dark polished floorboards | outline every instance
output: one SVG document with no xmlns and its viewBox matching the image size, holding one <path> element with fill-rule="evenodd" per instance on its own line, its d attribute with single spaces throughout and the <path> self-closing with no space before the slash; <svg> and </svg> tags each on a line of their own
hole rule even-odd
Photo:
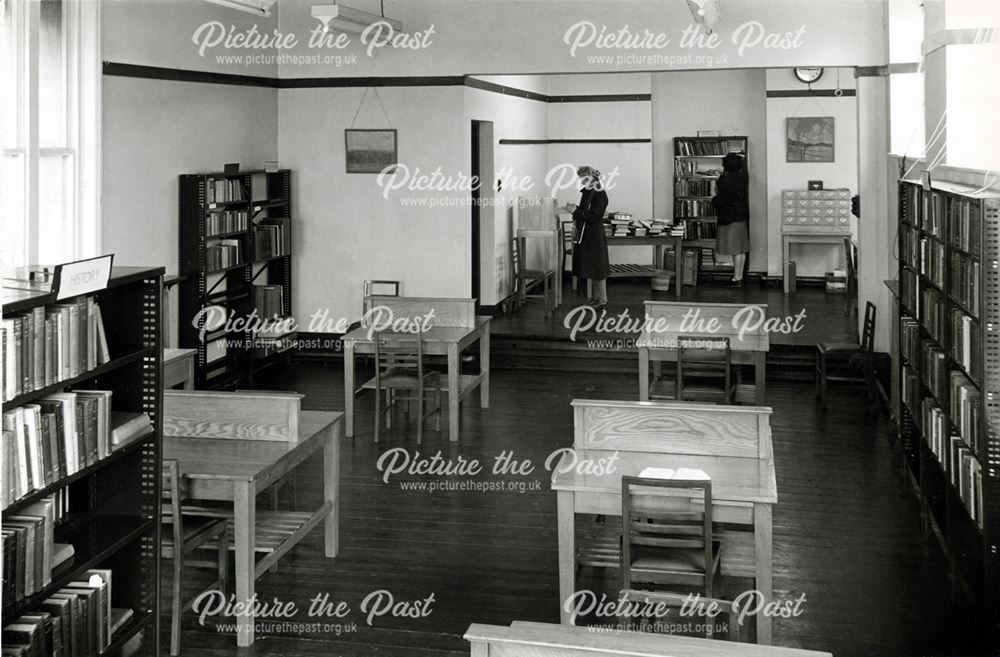
<svg viewBox="0 0 1000 657">
<path fill-rule="evenodd" d="M 359 398 L 358 436 L 342 449 L 341 554 L 331 561 L 322 557 L 320 531 L 316 531 L 257 584 L 261 599 L 296 600 L 303 609 L 314 595 L 326 592 L 354 608 L 345 622 L 358 622 L 358 631 L 336 636 L 333 631 L 261 636 L 248 655 L 375 655 L 421 657 L 470 654 L 461 636 L 471 622 L 507 624 L 513 620 L 558 622 L 556 504 L 542 464 L 548 453 L 572 444 L 571 398 L 633 398 L 634 376 L 495 370 L 491 408 L 463 405 L 461 443 L 456 447 L 435 431 L 426 430 L 421 453 L 490 461 L 504 450 L 537 464 L 535 474 L 523 477 L 479 475 L 476 481 L 520 479 L 541 489 L 527 492 L 418 492 L 401 490 L 399 481 L 433 481 L 438 477 L 398 476 L 385 485 L 375 464 L 386 448 L 416 449 L 415 434 L 394 429 L 380 446 L 371 444 L 372 398 Z M 829 651 L 840 657 L 969 654 L 956 649 L 942 556 L 920 536 L 917 503 L 901 483 L 898 455 L 886 439 L 884 421 L 868 416 L 860 386 L 835 386 L 825 414 L 814 405 L 812 387 L 778 382 L 769 387 L 779 500 L 774 512 L 775 587 L 778 597 L 807 595 L 802 617 L 775 621 L 775 643 Z M 273 372 L 265 386 L 305 393 L 304 408 L 341 410 L 343 406 L 341 366 L 312 362 Z M 377 618 L 369 628 L 359 607 L 363 597 L 378 589 L 390 590 L 398 601 L 436 596 L 430 615 L 424 618 Z M 234 637 L 198 625 L 195 615 L 185 616 L 184 656 L 237 654 Z M 307 461 L 298 478 L 298 499 L 303 508 L 318 505 L 320 462 Z"/>
</svg>

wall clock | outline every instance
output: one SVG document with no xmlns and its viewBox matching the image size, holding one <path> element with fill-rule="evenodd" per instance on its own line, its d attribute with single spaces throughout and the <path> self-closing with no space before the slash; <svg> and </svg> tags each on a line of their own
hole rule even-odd
<svg viewBox="0 0 1000 657">
<path fill-rule="evenodd" d="M 794 70 L 795 77 L 802 82 L 808 84 L 814 83 L 822 76 L 824 69 L 820 67 L 796 67 Z"/>
</svg>

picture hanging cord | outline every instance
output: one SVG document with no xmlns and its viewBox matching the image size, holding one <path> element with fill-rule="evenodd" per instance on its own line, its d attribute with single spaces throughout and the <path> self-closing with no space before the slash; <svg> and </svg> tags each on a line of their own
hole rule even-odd
<svg viewBox="0 0 1000 657">
<path fill-rule="evenodd" d="M 377 99 L 387 123 L 387 125 L 391 128 L 392 124 L 389 118 L 384 105 L 378 92 L 377 89 L 371 87 L 367 87 L 359 103 L 349 128 L 354 128 L 358 115 L 369 92 L 372 91 Z"/>
</svg>

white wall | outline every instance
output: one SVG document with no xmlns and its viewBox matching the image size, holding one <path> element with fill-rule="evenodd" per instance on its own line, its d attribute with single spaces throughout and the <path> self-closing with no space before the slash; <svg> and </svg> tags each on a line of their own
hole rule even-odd
<svg viewBox="0 0 1000 657">
<path fill-rule="evenodd" d="M 854 194 L 858 191 L 858 143 L 857 100 L 854 96 L 816 97 L 768 97 L 767 102 L 767 192 L 768 197 L 767 268 L 769 276 L 782 276 L 781 219 L 781 192 L 787 189 L 805 189 L 809 180 L 822 180 L 826 189 L 846 187 Z M 835 134 L 834 163 L 790 163 L 786 161 L 786 124 L 788 117 L 803 117 L 833 116 Z M 825 272 L 845 267 L 842 257 L 843 249 L 835 246 L 800 244 L 794 246 L 790 257 L 796 262 L 798 276 L 823 276 Z M 791 69 L 773 69 L 767 71 L 767 90 L 803 90 L 806 86 L 795 78 Z M 827 69 L 819 80 L 811 86 L 815 89 L 835 89 L 837 85 L 837 69 Z M 840 69 L 840 88 L 855 90 L 854 69 Z"/>
<path fill-rule="evenodd" d="M 303 326 L 314 312 L 327 310 L 331 319 L 360 317 L 363 280 L 370 279 L 401 280 L 404 294 L 416 296 L 469 297 L 471 235 L 468 206 L 405 206 L 403 202 L 447 203 L 466 199 L 469 192 L 428 192 L 397 190 L 384 199 L 375 174 L 346 174 L 344 137 L 365 91 L 360 88 L 281 89 L 278 102 L 278 136 L 280 164 L 293 170 L 293 222 L 294 283 L 293 312 Z M 378 89 L 393 128 L 397 129 L 399 164 L 428 175 L 440 167 L 441 176 L 470 176 L 470 152 L 468 132 L 462 128 L 464 94 L 463 87 L 392 87 Z M 370 92 L 354 128 L 388 128 L 374 96 Z"/>
<path fill-rule="evenodd" d="M 652 77 L 653 211 L 656 216 L 673 217 L 673 137 L 692 136 L 699 130 L 718 130 L 727 135 L 746 135 L 749 139 L 748 161 L 750 193 L 750 271 L 765 271 L 767 263 L 767 170 L 768 152 L 766 122 L 765 70 L 728 70 L 656 73 Z"/>
</svg>

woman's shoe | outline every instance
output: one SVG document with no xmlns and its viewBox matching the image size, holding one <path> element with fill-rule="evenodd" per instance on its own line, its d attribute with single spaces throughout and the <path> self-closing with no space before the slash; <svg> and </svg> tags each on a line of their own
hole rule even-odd
<svg viewBox="0 0 1000 657">
<path fill-rule="evenodd" d="M 606 301 L 594 300 L 594 302 L 590 305 L 596 310 L 598 310 L 606 307 L 607 306 L 607 302 Z"/>
<path fill-rule="evenodd" d="M 744 284 L 743 278 L 738 280 L 734 280 L 730 282 L 725 285 L 726 288 L 743 288 Z"/>
</svg>

